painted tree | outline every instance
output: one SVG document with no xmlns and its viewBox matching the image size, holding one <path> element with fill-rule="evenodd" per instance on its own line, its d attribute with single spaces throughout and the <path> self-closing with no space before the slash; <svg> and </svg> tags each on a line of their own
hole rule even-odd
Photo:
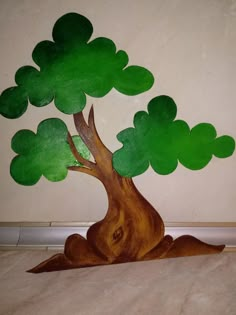
<svg viewBox="0 0 236 315">
<path fill-rule="evenodd" d="M 164 224 L 159 214 L 138 191 L 131 178 L 145 172 L 150 165 L 157 174 L 166 175 L 174 171 L 179 163 L 192 170 L 200 170 L 209 163 L 213 155 L 219 158 L 226 158 L 233 154 L 236 142 L 229 136 L 217 137 L 216 129 L 210 124 L 201 123 L 191 129 L 185 121 L 176 120 L 177 108 L 173 99 L 167 96 L 157 96 L 149 102 L 147 111 L 137 112 L 134 117 L 134 126 L 121 131 L 116 138 L 124 145 L 113 153 L 104 145 L 97 132 L 94 119 L 94 111 L 92 106 L 87 122 L 83 115 L 83 110 L 86 105 L 86 95 L 94 97 L 103 97 L 113 88 L 126 95 L 136 95 L 146 91 L 152 87 L 154 80 L 153 75 L 147 70 L 138 66 L 128 66 L 128 55 L 123 51 L 117 51 L 114 42 L 106 38 L 99 38 L 89 41 L 93 31 L 92 24 L 84 17 L 75 13 L 70 13 L 61 17 L 56 23 L 53 29 L 53 41 L 41 41 L 33 51 L 32 56 L 40 71 L 31 66 L 20 67 L 15 76 L 16 86 L 3 91 L 0 97 L 0 112 L 4 117 L 13 119 L 22 116 L 27 109 L 29 103 L 38 107 L 45 106 L 53 101 L 59 111 L 73 116 L 78 135 L 71 136 L 64 122 L 56 117 L 42 121 L 39 125 L 36 133 L 29 130 L 19 130 L 12 139 L 12 148 L 17 155 L 12 161 L 10 171 L 15 181 L 23 185 L 35 185 L 42 175 L 51 181 L 59 181 L 66 178 L 68 171 L 82 172 L 95 177 L 102 182 L 107 192 L 109 204 L 107 213 L 104 219 L 89 228 L 86 239 L 77 234 L 72 235 L 66 240 L 64 254 L 58 254 L 36 266 L 30 272 L 40 272 L 132 261 L 215 253 L 223 250 L 223 245 L 215 246 L 204 243 L 191 236 L 185 235 L 175 240 L 169 235 L 164 236 Z"/>
</svg>

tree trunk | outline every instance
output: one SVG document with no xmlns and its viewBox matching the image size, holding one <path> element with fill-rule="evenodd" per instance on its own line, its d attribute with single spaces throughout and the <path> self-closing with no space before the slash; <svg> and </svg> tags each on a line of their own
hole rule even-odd
<svg viewBox="0 0 236 315">
<path fill-rule="evenodd" d="M 109 205 L 107 213 L 103 220 L 95 224 L 88 230 L 87 237 L 88 241 L 104 256 L 108 258 L 110 262 L 122 262 L 139 260 L 142 257 L 160 242 L 164 236 L 164 224 L 161 218 L 154 208 L 148 202 L 138 191 L 134 185 L 131 179 L 125 178 L 120 176 L 114 171 L 112 179 L 106 181 L 105 186 L 108 195 Z"/>
<path fill-rule="evenodd" d="M 105 147 L 98 134 L 95 126 L 93 108 L 92 108 L 89 115 L 88 124 L 85 121 L 82 113 L 74 115 L 75 125 L 79 134 L 91 152 L 97 164 L 87 166 L 94 171 L 96 177 L 101 181 L 105 188 L 108 196 L 108 210 L 105 218 L 101 221 L 93 225 L 88 231 L 87 236 L 87 240 L 96 251 L 110 262 L 121 262 L 138 260 L 158 244 L 164 236 L 164 224 L 160 216 L 150 204 L 139 192 L 136 188 L 131 178 L 126 178 L 121 176 L 113 169 L 112 162 L 112 153 Z"/>
</svg>

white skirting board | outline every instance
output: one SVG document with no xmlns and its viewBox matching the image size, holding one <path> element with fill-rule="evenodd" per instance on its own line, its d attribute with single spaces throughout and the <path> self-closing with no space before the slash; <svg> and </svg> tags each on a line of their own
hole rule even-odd
<svg viewBox="0 0 236 315">
<path fill-rule="evenodd" d="M 86 237 L 86 233 L 89 227 L 93 223 L 89 222 L 0 222 L 0 250 L 9 249 L 17 250 L 18 249 L 54 249 L 63 250 L 64 244 L 67 237 L 72 234 L 77 233 L 85 237 Z M 165 234 L 169 234 L 176 238 L 182 235 L 192 235 L 205 242 L 212 244 L 225 244 L 228 250 L 236 250 L 236 222 L 230 223 L 213 223 L 206 222 L 202 223 L 187 222 L 183 223 L 166 223 L 166 230 Z"/>
</svg>

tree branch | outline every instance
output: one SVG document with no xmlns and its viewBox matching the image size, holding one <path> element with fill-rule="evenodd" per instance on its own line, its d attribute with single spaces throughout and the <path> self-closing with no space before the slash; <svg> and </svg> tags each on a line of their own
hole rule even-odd
<svg viewBox="0 0 236 315">
<path fill-rule="evenodd" d="M 73 154 L 76 160 L 82 164 L 89 168 L 93 168 L 97 165 L 96 164 L 83 158 L 80 154 L 76 148 L 71 135 L 68 131 L 68 135 L 67 138 L 71 151 Z"/>
<path fill-rule="evenodd" d="M 91 136 L 92 136 L 88 126 L 84 118 L 83 113 L 84 112 L 80 112 L 73 115 L 74 119 L 74 123 L 77 131 L 80 136 L 91 152 L 92 152 L 90 146 L 91 148 Z"/>
<path fill-rule="evenodd" d="M 97 169 L 90 169 L 85 167 L 77 166 L 71 166 L 67 167 L 68 170 L 75 171 L 87 174 L 97 178 L 97 179 L 101 180 L 101 178 L 96 170 Z"/>
<path fill-rule="evenodd" d="M 108 157 L 112 158 L 112 153 L 104 144 L 99 136 L 99 135 L 96 128 L 94 117 L 94 109 L 92 104 L 90 111 L 89 112 L 88 121 L 88 125 L 91 131 L 92 131 L 94 142 L 98 144 L 99 144 L 100 149 L 102 147 L 103 152 L 106 152 L 107 156 L 110 156 Z"/>
<path fill-rule="evenodd" d="M 99 165 L 100 167 L 103 162 L 105 163 L 110 162 L 110 166 L 111 164 L 112 154 L 105 146 L 101 140 L 96 129 L 94 120 L 94 116 L 93 107 L 92 107 L 89 114 L 89 124 L 87 124 L 85 120 L 82 112 L 81 112 L 74 114 L 74 121 L 76 129 L 84 142 L 87 146 L 92 154 L 95 160 Z"/>
</svg>

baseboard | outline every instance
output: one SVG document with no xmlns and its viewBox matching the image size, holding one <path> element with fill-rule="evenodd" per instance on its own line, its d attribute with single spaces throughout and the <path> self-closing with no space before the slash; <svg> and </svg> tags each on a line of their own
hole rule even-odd
<svg viewBox="0 0 236 315">
<path fill-rule="evenodd" d="M 76 233 L 80 234 L 85 237 L 88 229 L 92 224 L 94 222 L 0 222 L 0 250 L 40 249 L 43 250 L 63 250 L 65 240 L 70 235 Z M 182 235 L 190 234 L 200 239 L 205 242 L 213 244 L 226 244 L 226 251 L 236 251 L 236 222 L 170 222 L 165 224 L 166 226 L 166 234 L 170 234 L 175 238 Z"/>
</svg>

